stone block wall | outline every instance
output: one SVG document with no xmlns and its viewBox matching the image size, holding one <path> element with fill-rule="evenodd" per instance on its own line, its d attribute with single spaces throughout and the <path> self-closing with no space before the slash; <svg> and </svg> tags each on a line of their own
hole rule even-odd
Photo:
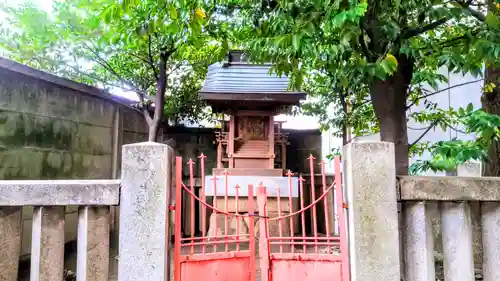
<svg viewBox="0 0 500 281">
<path fill-rule="evenodd" d="M 110 95 L 96 88 L 73 82 L 0 58 L 0 162 L 0 180 L 77 179 L 102 179 L 119 178 L 121 145 L 147 140 L 147 128 L 144 124 L 142 114 L 127 106 L 127 101 Z M 25 207 L 23 211 L 23 238 L 22 255 L 27 256 L 30 252 L 32 207 Z M 68 207 L 66 211 L 66 241 L 73 241 L 76 237 L 77 207 Z"/>
<path fill-rule="evenodd" d="M 141 114 L 108 98 L 103 94 L 99 96 L 49 81 L 41 77 L 35 77 L 19 71 L 5 68 L 0 63 L 0 160 L 3 164 L 0 170 L 0 180 L 21 179 L 67 179 L 71 178 L 92 179 L 114 178 L 117 170 L 116 158 L 120 153 L 122 143 L 130 143 L 144 140 L 147 133 Z M 124 138 L 119 139 L 122 133 Z"/>
<path fill-rule="evenodd" d="M 283 130 L 285 133 L 289 133 L 288 138 L 290 144 L 287 148 L 287 168 L 292 170 L 294 172 L 309 174 L 310 169 L 308 160 L 306 159 L 312 154 L 318 163 L 320 160 L 322 155 L 321 144 L 322 146 L 321 133 L 319 130 L 289 130 Z M 314 164 L 314 174 L 322 173 L 321 172 L 319 165 Z"/>
</svg>

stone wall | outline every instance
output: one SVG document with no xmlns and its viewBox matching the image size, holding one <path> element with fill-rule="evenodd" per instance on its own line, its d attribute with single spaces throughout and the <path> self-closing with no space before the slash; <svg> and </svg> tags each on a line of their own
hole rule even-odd
<svg viewBox="0 0 500 281">
<path fill-rule="evenodd" d="M 5 60 L 0 60 L 0 160 L 3 164 L 0 170 L 0 180 L 21 179 L 58 179 L 81 178 L 98 179 L 115 178 L 122 143 L 130 143 L 144 140 L 147 132 L 141 114 L 123 104 L 121 100 L 115 99 L 95 88 L 79 84 L 34 70 L 18 64 L 5 65 Z"/>
<path fill-rule="evenodd" d="M 70 81 L 0 58 L 0 160 L 2 164 L 0 168 L 0 180 L 70 179 L 107 179 L 119 177 L 119 169 L 122 144 L 144 141 L 147 137 L 147 128 L 144 124 L 142 114 L 128 106 L 129 101 L 108 94 L 96 88 Z M 30 253 L 32 207 L 25 207 L 23 213 L 23 224 L 24 224 L 22 253 L 25 257 Z M 66 217 L 66 241 L 73 241 L 76 237 L 77 207 L 68 207 Z"/>
</svg>

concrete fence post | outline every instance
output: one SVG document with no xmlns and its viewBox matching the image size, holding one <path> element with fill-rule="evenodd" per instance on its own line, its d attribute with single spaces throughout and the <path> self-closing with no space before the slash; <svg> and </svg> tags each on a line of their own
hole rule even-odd
<svg viewBox="0 0 500 281">
<path fill-rule="evenodd" d="M 344 175 L 344 180 L 347 197 L 348 209 L 348 230 L 351 277 L 351 281 L 372 281 L 376 280 L 391 281 L 400 281 L 400 253 L 397 200 L 394 144 L 384 142 L 360 142 L 347 144 L 343 149 Z"/>
<path fill-rule="evenodd" d="M 441 206 L 441 225 L 443 245 L 444 263 L 444 276 L 445 280 L 475 280 L 473 255 L 472 227 L 470 205 L 466 202 L 443 202 Z"/>
<path fill-rule="evenodd" d="M 118 276 L 118 281 L 158 281 L 169 280 L 168 265 L 170 261 L 169 250 L 170 239 L 167 235 L 169 228 L 168 217 L 169 213 L 168 202 L 170 202 L 171 158 L 173 151 L 169 146 L 162 144 L 149 142 L 123 145 L 122 158 L 120 204 L 119 251 Z"/>
<path fill-rule="evenodd" d="M 18 277 L 18 268 L 21 251 L 22 225 L 22 207 L 0 207 L 0 236 L 2 240 L 0 243 L 0 280 L 11 281 L 16 281 Z"/>
</svg>

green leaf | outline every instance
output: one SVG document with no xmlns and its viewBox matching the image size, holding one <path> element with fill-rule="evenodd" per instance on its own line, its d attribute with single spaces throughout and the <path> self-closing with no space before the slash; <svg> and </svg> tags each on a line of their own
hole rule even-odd
<svg viewBox="0 0 500 281">
<path fill-rule="evenodd" d="M 500 18 L 496 15 L 495 14 L 490 12 L 486 16 L 485 21 L 488 26 L 492 28 L 499 28 L 500 26 Z"/>
<path fill-rule="evenodd" d="M 166 32 L 169 34 L 173 35 L 177 34 L 180 30 L 180 25 L 176 22 L 174 22 L 166 26 Z"/>
<path fill-rule="evenodd" d="M 457 110 L 459 110 L 459 114 L 460 116 L 464 116 L 465 114 L 465 110 L 461 107 Z"/>
<path fill-rule="evenodd" d="M 469 113 L 473 111 L 473 104 L 471 103 L 470 102 L 467 106 L 466 111 Z"/>
<path fill-rule="evenodd" d="M 293 36 L 292 34 L 292 45 L 295 51 L 298 51 L 300 47 L 300 36 L 298 34 L 294 34 Z"/>
<path fill-rule="evenodd" d="M 305 33 L 309 36 L 314 36 L 315 30 L 314 24 L 312 22 L 308 22 L 305 29 Z"/>
<path fill-rule="evenodd" d="M 174 21 L 178 19 L 178 15 L 177 8 L 173 5 L 169 5 L 168 7 L 169 11 L 170 19 L 174 20 Z"/>
</svg>

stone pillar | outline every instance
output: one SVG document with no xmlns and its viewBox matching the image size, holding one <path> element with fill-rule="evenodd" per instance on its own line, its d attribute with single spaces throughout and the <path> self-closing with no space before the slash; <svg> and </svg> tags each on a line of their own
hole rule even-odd
<svg viewBox="0 0 500 281">
<path fill-rule="evenodd" d="M 148 281 L 169 280 L 168 265 L 170 258 L 168 250 L 170 239 L 167 235 L 169 231 L 168 216 L 169 188 L 168 184 L 171 177 L 171 155 L 174 151 L 167 145 L 149 142 L 123 145 L 122 158 L 121 187 L 120 200 L 119 258 L 118 271 L 118 281 Z"/>
<path fill-rule="evenodd" d="M 78 229 L 78 236 L 77 241 L 78 245 L 77 252 L 77 279 L 88 281 L 108 281 L 111 274 L 109 271 L 111 262 L 116 259 L 110 260 L 110 208 L 106 206 L 82 206 L 79 208 Z"/>
<path fill-rule="evenodd" d="M 404 239 L 405 273 L 406 280 L 421 281 L 435 280 L 434 249 L 432 226 L 432 222 L 428 206 L 425 202 L 407 202 L 403 204 L 404 211 L 403 238 Z"/>
<path fill-rule="evenodd" d="M 470 205 L 466 202 L 443 202 L 441 214 L 441 223 L 443 244 L 444 264 L 444 273 L 445 280 L 474 280 L 473 251 L 471 218 L 470 213 Z"/>
<path fill-rule="evenodd" d="M 344 148 L 342 157 L 344 161 L 344 181 L 347 194 L 348 212 L 348 226 L 350 257 L 351 281 L 372 281 L 376 280 L 393 281 L 400 281 L 400 254 L 396 184 L 394 144 L 385 142 L 362 142 L 348 144 Z"/>
<path fill-rule="evenodd" d="M 478 201 L 469 201 L 471 213 L 472 233 L 473 245 L 474 267 L 478 270 L 482 269 L 483 263 L 483 250 L 481 222 L 481 213 L 482 203 Z M 470 161 L 457 166 L 457 175 L 461 177 L 481 177 L 481 162 L 476 162 Z"/>
<path fill-rule="evenodd" d="M 35 207 L 33 212 L 32 231 L 31 262 L 30 279 L 38 281 L 62 280 L 64 271 L 65 219 L 65 207 L 61 206 L 43 206 L 39 207 Z"/>
<path fill-rule="evenodd" d="M 19 259 L 21 251 L 22 216 L 22 208 L 18 207 L 0 207 L 0 237 L 2 237 L 2 246 L 0 246 L 0 280 L 11 281 L 16 281 L 18 277 L 18 271 Z"/>
<path fill-rule="evenodd" d="M 483 229 L 482 233 L 483 251 L 484 255 L 483 262 L 483 277 L 485 281 L 493 281 L 500 280 L 500 206 L 500 202 L 482 202 L 482 225 Z"/>
</svg>

